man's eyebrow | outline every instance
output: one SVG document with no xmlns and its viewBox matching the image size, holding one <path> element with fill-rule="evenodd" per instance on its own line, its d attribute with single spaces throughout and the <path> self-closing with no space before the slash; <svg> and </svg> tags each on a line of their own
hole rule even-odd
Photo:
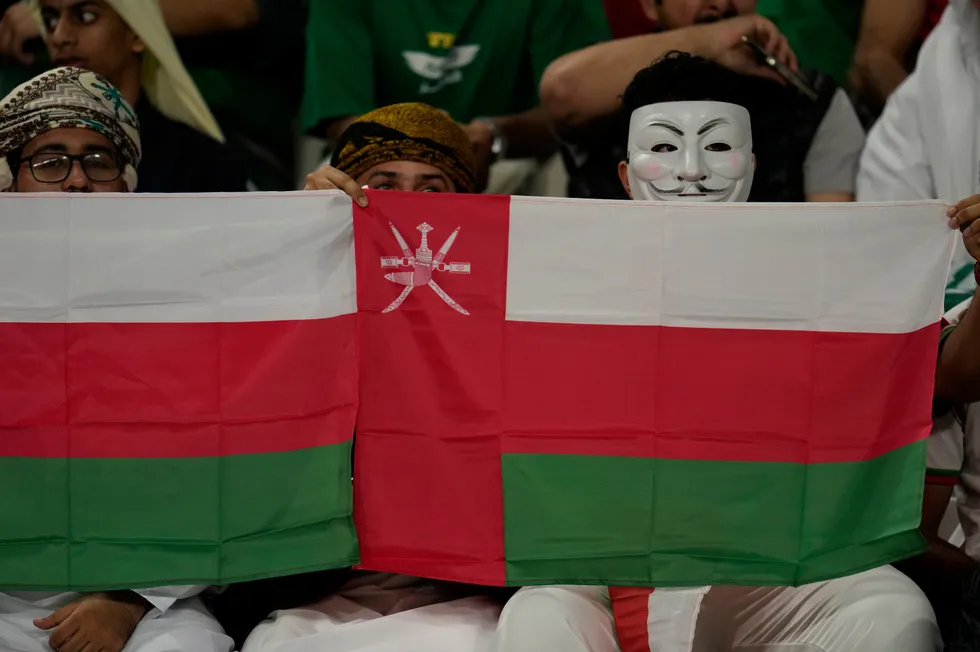
<svg viewBox="0 0 980 652">
<path fill-rule="evenodd" d="M 396 172 L 381 170 L 379 170 L 373 173 L 372 173 L 368 180 L 372 180 L 377 177 L 382 177 L 388 179 L 398 179 L 401 175 Z"/>
<path fill-rule="evenodd" d="M 25 153 L 24 158 L 29 158 L 37 154 L 46 153 L 67 153 L 67 148 L 64 144 L 58 143 L 49 143 L 39 147 L 29 154 Z"/>
<path fill-rule="evenodd" d="M 53 11 L 55 12 L 67 9 L 83 8 L 86 6 L 92 6 L 98 8 L 99 5 L 91 0 L 79 0 L 75 2 L 65 2 L 58 6 L 44 6 L 41 8 L 42 12 L 47 11 Z"/>
<path fill-rule="evenodd" d="M 445 175 L 441 173 L 428 173 L 426 174 L 417 175 L 417 178 L 423 181 L 428 181 L 437 180 L 445 182 L 448 180 Z"/>
<path fill-rule="evenodd" d="M 728 120 L 724 118 L 718 118 L 710 121 L 700 128 L 696 135 L 702 135 L 712 129 L 716 127 L 724 124 L 728 124 Z"/>
<path fill-rule="evenodd" d="M 115 154 L 116 152 L 113 148 L 98 144 L 89 144 L 84 146 L 83 151 L 86 153 L 108 153 Z"/>
<path fill-rule="evenodd" d="M 666 129 L 674 133 L 679 136 L 683 136 L 684 135 L 683 131 L 674 125 L 669 123 L 657 121 L 649 124 L 648 126 L 654 127 L 658 127 Z"/>
</svg>

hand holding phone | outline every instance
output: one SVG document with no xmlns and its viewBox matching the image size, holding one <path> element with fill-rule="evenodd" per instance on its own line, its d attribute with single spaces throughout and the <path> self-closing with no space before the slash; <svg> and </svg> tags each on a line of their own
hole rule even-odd
<svg viewBox="0 0 980 652">
<path fill-rule="evenodd" d="M 758 43 L 754 40 L 746 36 L 742 36 L 742 42 L 756 52 L 759 58 L 761 63 L 770 67 L 781 77 L 796 88 L 800 92 L 812 101 L 817 101 L 819 96 L 815 90 L 799 75 L 784 64 L 779 61 L 768 52 Z"/>
</svg>

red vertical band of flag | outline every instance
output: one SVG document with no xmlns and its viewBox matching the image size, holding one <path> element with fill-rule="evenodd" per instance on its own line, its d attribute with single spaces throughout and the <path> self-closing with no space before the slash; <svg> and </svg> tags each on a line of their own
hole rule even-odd
<svg viewBox="0 0 980 652">
<path fill-rule="evenodd" d="M 360 397 L 361 409 L 355 440 L 355 521 L 358 527 L 363 567 L 481 584 L 502 584 L 505 579 L 499 407 L 503 395 L 499 364 L 503 349 L 503 323 L 505 309 L 509 199 L 501 197 L 484 198 L 478 203 L 459 197 L 374 192 L 368 210 L 355 210 L 355 243 L 360 327 L 363 342 Z M 415 287 L 398 308 L 382 313 L 405 289 L 384 277 L 391 272 L 412 271 L 411 267 L 382 268 L 381 258 L 406 257 L 390 227 L 394 224 L 414 255 L 421 244 L 423 222 L 432 228 L 427 233 L 428 246 L 435 254 L 457 227 L 461 227 L 444 263 L 470 263 L 469 275 L 435 270 L 431 279 L 469 315 L 458 313 L 429 286 Z"/>
</svg>

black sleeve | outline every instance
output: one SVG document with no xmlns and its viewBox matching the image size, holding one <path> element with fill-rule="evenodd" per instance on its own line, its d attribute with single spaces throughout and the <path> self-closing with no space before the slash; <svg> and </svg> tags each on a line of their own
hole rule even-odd
<svg viewBox="0 0 980 652">
<path fill-rule="evenodd" d="M 200 152 L 198 181 L 194 192 L 243 192 L 247 190 L 247 175 L 242 157 L 231 147 L 205 137 L 207 142 L 207 147 L 202 146 Z"/>
</svg>

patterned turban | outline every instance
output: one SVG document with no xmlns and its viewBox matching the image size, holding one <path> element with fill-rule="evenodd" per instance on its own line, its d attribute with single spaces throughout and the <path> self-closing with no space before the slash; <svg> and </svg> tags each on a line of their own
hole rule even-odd
<svg viewBox="0 0 980 652">
<path fill-rule="evenodd" d="M 380 108 L 358 118 L 341 136 L 333 155 L 331 165 L 356 179 L 373 167 L 385 162 L 408 161 L 429 164 L 439 169 L 452 179 L 458 192 L 465 193 L 475 192 L 477 163 L 474 151 L 467 135 L 450 117 L 433 107 L 419 103 L 403 103 Z"/>
<path fill-rule="evenodd" d="M 137 179 L 136 169 L 141 159 L 141 146 L 138 120 L 134 111 L 115 87 L 98 74 L 76 68 L 64 67 L 46 72 L 18 87 L 0 102 L 0 189 L 9 188 L 13 181 L 13 175 L 6 160 L 7 155 L 18 150 L 43 133 L 60 128 L 77 128 L 90 129 L 102 134 L 117 147 L 126 165 L 122 175 L 130 192 L 135 190 Z"/>
</svg>

